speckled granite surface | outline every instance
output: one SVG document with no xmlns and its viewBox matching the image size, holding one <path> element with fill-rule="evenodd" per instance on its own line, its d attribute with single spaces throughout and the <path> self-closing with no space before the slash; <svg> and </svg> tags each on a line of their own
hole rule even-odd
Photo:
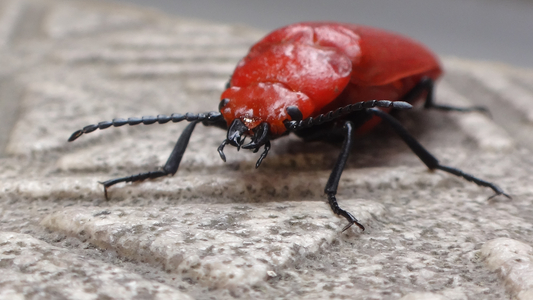
<svg viewBox="0 0 533 300">
<path fill-rule="evenodd" d="M 513 196 L 512 201 L 499 197 L 487 202 L 490 191 L 441 172 L 429 172 L 389 129 L 383 128 L 357 141 L 340 185 L 339 203 L 359 218 L 368 229 L 340 232 L 345 222 L 331 213 L 322 191 L 339 149 L 324 143 L 304 143 L 293 136 L 274 141 L 272 151 L 259 170 L 253 169 L 258 155 L 227 150 L 228 163 L 224 164 L 215 151 L 226 134 L 218 129 L 198 127 L 179 171 L 174 177 L 110 188 L 107 202 L 98 181 L 155 169 L 164 163 L 184 124 L 173 124 L 123 128 L 91 133 L 70 144 L 65 141 L 74 130 L 96 122 L 121 117 L 216 110 L 219 95 L 239 58 L 263 33 L 248 28 L 179 19 L 130 7 L 103 5 L 95 2 L 7 0 L 0 3 L 0 115 L 5 124 L 1 131 L 0 188 L 0 299 L 270 299 L 274 298 L 431 299 L 533 299 L 533 156 L 533 71 L 450 58 L 443 59 L 447 74 L 438 87 L 437 100 L 445 104 L 487 104 L 494 115 L 445 113 L 418 109 L 400 114 L 401 121 L 442 162 L 495 182 Z"/>
</svg>

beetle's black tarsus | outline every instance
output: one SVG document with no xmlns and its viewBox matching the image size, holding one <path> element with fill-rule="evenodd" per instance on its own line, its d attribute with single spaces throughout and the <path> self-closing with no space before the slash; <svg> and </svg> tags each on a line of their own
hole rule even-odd
<svg viewBox="0 0 533 300">
<path fill-rule="evenodd" d="M 502 195 L 508 198 L 509 199 L 511 199 L 511 196 L 504 192 L 501 188 L 496 185 L 492 183 L 475 177 L 469 174 L 465 173 L 459 169 L 451 167 L 445 166 L 439 164 L 439 165 L 434 168 L 438 169 L 457 176 L 462 177 L 468 181 L 473 182 L 478 185 L 491 188 L 495 193 L 495 194 L 489 197 L 488 200 L 489 200 L 497 196 Z"/>
<path fill-rule="evenodd" d="M 171 121 L 174 122 L 180 122 L 185 120 L 189 122 L 203 122 L 204 125 L 208 126 L 212 125 L 223 126 L 225 122 L 221 113 L 219 112 L 213 111 L 211 112 L 196 114 L 191 113 L 181 114 L 172 114 L 171 116 L 161 115 L 154 117 L 153 116 L 133 117 L 126 119 L 114 119 L 111 121 L 104 121 L 97 124 L 88 125 L 81 129 L 76 131 L 69 137 L 68 141 L 71 142 L 83 135 L 94 131 L 97 129 L 103 130 L 112 126 L 117 127 L 125 125 L 129 125 L 131 126 L 140 124 L 149 125 L 156 123 L 163 124 Z"/>
<path fill-rule="evenodd" d="M 369 101 L 363 101 L 345 106 L 329 112 L 325 114 L 321 114 L 314 117 L 310 117 L 303 120 L 297 121 L 286 121 L 285 126 L 288 131 L 294 131 L 319 125 L 347 115 L 357 111 L 361 111 L 368 108 L 378 107 L 387 108 L 391 108 L 401 110 L 408 109 L 412 108 L 412 105 L 406 102 L 402 101 L 376 100 L 371 100 Z"/>
<path fill-rule="evenodd" d="M 118 183 L 123 182 L 131 182 L 142 181 L 148 179 L 154 179 L 160 177 L 169 175 L 173 175 L 177 172 L 178 168 L 189 142 L 190 138 L 195 127 L 201 120 L 196 120 L 187 125 L 180 136 L 176 144 L 167 161 L 161 170 L 142 173 L 125 177 L 117 178 L 101 182 L 104 186 L 104 194 L 107 200 L 107 188 Z"/>
<path fill-rule="evenodd" d="M 503 195 L 510 199 L 511 197 L 495 184 L 478 178 L 469 174 L 465 173 L 459 169 L 441 165 L 438 160 L 421 145 L 401 124 L 399 121 L 392 116 L 380 110 L 371 108 L 372 109 L 367 109 L 367 113 L 378 116 L 394 130 L 407 145 L 422 161 L 429 169 L 433 170 L 438 169 L 443 171 L 463 178 L 480 186 L 491 188 L 496 194 L 488 199 L 490 199 L 498 195 Z"/>
<path fill-rule="evenodd" d="M 346 231 L 347 230 L 355 224 L 356 225 L 362 230 L 365 231 L 365 228 L 351 213 L 344 210 L 339 207 L 336 198 L 334 194 L 328 194 L 328 201 L 334 213 L 338 215 L 342 216 L 348 220 L 348 224 L 347 225 L 343 227 L 342 232 Z"/>
<path fill-rule="evenodd" d="M 459 107 L 443 104 L 436 104 L 434 101 L 434 80 L 428 77 L 423 77 L 417 85 L 413 88 L 404 96 L 402 100 L 408 102 L 412 103 L 418 99 L 422 94 L 422 93 L 427 92 L 426 99 L 425 98 L 424 108 L 435 109 L 443 111 L 448 111 L 469 112 L 476 111 L 481 112 L 486 114 L 490 117 L 491 115 L 489 110 L 485 107 L 481 106 L 463 107 Z"/>
<path fill-rule="evenodd" d="M 339 182 L 343 171 L 346 164 L 353 141 L 353 123 L 347 120 L 344 125 L 344 134 L 345 138 L 341 150 L 341 152 L 327 182 L 324 192 L 328 197 L 328 201 L 333 212 L 338 215 L 342 216 L 348 220 L 349 224 L 343 228 L 343 232 L 350 228 L 354 224 L 364 231 L 365 229 L 363 225 L 350 213 L 340 208 L 337 202 L 336 197 Z"/>
</svg>

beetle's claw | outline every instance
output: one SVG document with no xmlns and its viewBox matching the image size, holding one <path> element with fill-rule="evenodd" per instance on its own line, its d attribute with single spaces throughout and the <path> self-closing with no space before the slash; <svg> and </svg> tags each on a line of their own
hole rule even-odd
<svg viewBox="0 0 533 300">
<path fill-rule="evenodd" d="M 350 228 L 354 223 L 351 223 L 351 222 L 347 224 L 342 230 L 342 232 L 344 232 Z"/>
<path fill-rule="evenodd" d="M 365 231 L 365 227 L 350 213 L 346 211 L 342 210 L 340 211 L 342 212 L 341 215 L 343 216 L 347 219 L 349 223 L 342 229 L 342 233 L 343 232 L 349 229 L 349 228 L 355 224 L 356 225 L 363 231 Z"/>
<path fill-rule="evenodd" d="M 512 200 L 512 197 L 506 193 L 504 192 L 498 192 L 488 198 L 487 200 L 490 200 L 498 196 L 502 195 L 511 200 Z"/>
<path fill-rule="evenodd" d="M 360 223 L 356 220 L 354 220 L 350 222 L 342 229 L 342 232 L 344 232 L 354 225 L 354 224 L 358 226 L 362 231 L 365 231 L 365 227 Z"/>
<path fill-rule="evenodd" d="M 107 186 L 105 183 L 106 182 L 102 182 L 98 181 L 98 183 L 103 185 L 104 189 L 104 196 L 106 201 L 110 200 L 109 199 L 108 197 Z"/>
</svg>

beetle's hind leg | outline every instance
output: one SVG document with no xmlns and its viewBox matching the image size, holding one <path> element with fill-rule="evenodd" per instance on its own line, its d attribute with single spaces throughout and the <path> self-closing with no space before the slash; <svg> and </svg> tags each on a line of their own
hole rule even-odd
<svg viewBox="0 0 533 300">
<path fill-rule="evenodd" d="M 176 144 L 167 161 L 161 170 L 142 173 L 125 177 L 117 178 L 105 181 L 100 183 L 104 186 L 104 192 L 106 200 L 107 198 L 107 189 L 111 186 L 121 182 L 131 182 L 142 181 L 146 179 L 153 179 L 164 176 L 170 175 L 174 175 L 177 171 L 181 161 L 189 142 L 189 140 L 195 127 L 200 121 L 193 121 L 189 123 L 180 136 Z"/>
<path fill-rule="evenodd" d="M 348 220 L 349 224 L 344 227 L 343 230 L 344 231 L 351 227 L 352 225 L 356 225 L 363 230 L 365 230 L 364 226 L 350 213 L 340 208 L 337 202 L 336 197 L 337 190 L 340 179 L 349 155 L 350 150 L 353 142 L 353 130 L 354 130 L 352 122 L 346 121 L 344 125 L 344 141 L 341 150 L 340 154 L 331 173 L 325 188 L 325 193 L 327 194 L 329 203 L 331 208 L 335 214 L 342 216 Z"/>
<path fill-rule="evenodd" d="M 384 112 L 378 109 L 371 108 L 366 111 L 371 115 L 375 115 L 381 118 L 386 123 L 392 127 L 392 128 L 416 155 L 420 158 L 427 167 L 432 170 L 438 169 L 463 178 L 480 186 L 491 188 L 496 193 L 488 199 L 490 199 L 496 196 L 503 195 L 508 198 L 512 198 L 499 187 L 493 183 L 486 181 L 464 172 L 459 169 L 442 165 L 440 164 L 438 160 L 421 145 L 395 118 Z"/>
<path fill-rule="evenodd" d="M 418 99 L 424 92 L 427 92 L 424 107 L 425 108 L 435 109 L 443 111 L 451 111 L 468 112 L 477 111 L 485 113 L 490 115 L 490 113 L 486 107 L 481 106 L 463 107 L 459 107 L 443 104 L 436 104 L 434 101 L 434 82 L 431 78 L 427 77 L 423 77 L 407 94 L 403 96 L 401 100 L 407 102 L 412 103 Z"/>
</svg>

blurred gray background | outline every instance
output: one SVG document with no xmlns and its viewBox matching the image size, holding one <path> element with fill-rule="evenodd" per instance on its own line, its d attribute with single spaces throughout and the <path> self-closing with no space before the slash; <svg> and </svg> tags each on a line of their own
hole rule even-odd
<svg viewBox="0 0 533 300">
<path fill-rule="evenodd" d="M 114 2 L 130 3 L 158 9 L 170 14 L 219 22 L 245 24 L 268 31 L 294 22 L 314 20 L 329 20 L 370 25 L 396 31 L 420 40 L 441 55 L 449 55 L 480 60 L 499 61 L 523 67 L 533 67 L 533 0 L 405 0 L 401 1 L 387 0 L 357 1 L 359 0 L 271 0 L 266 1 L 208 0 L 181 1 L 171 0 L 114 0 Z"/>
</svg>

